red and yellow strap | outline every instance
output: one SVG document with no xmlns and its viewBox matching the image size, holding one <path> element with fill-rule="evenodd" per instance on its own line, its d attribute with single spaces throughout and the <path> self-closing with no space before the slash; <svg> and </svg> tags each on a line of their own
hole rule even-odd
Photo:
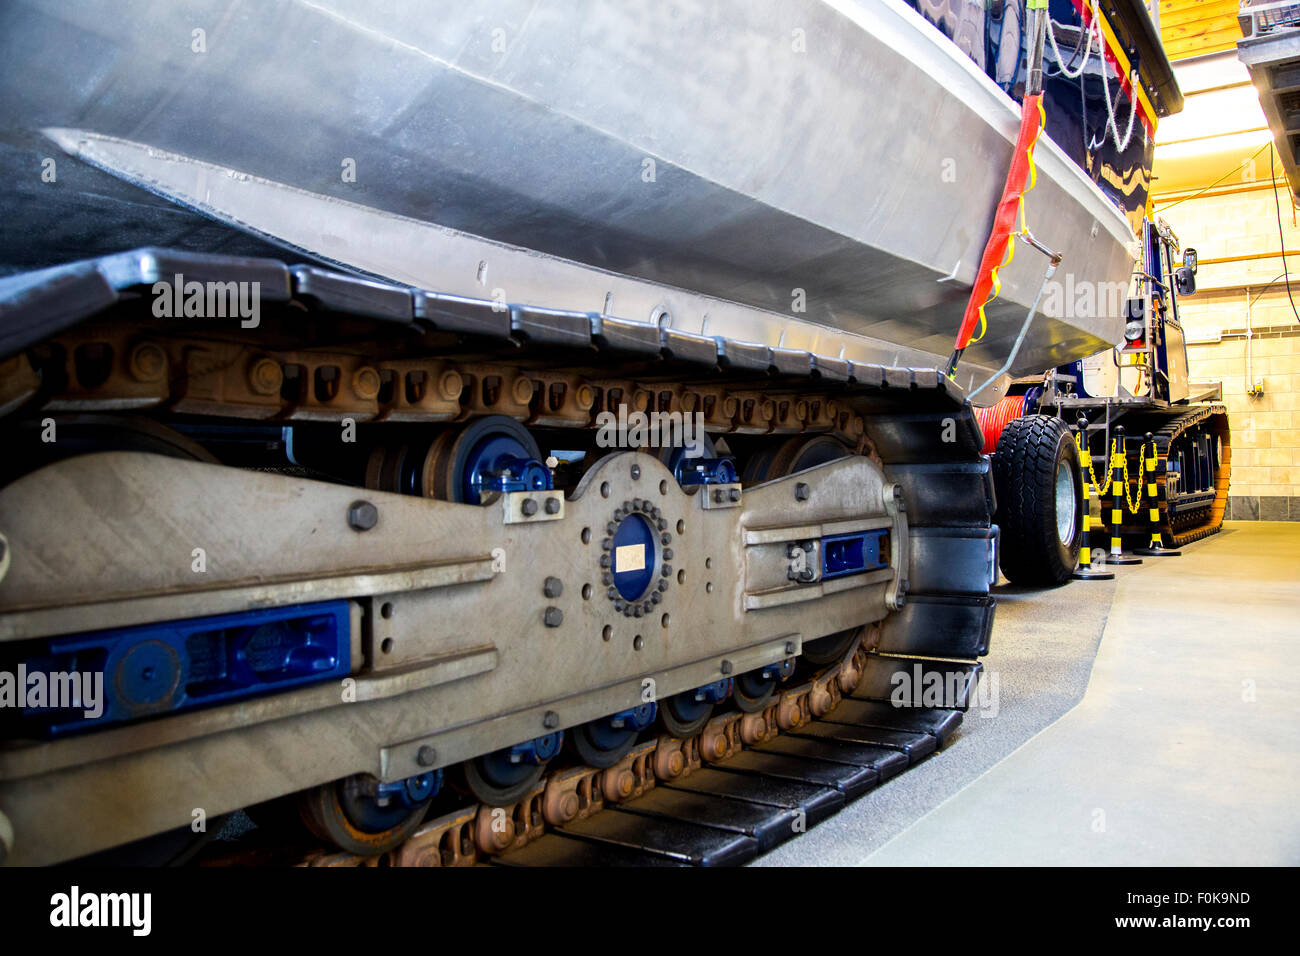
<svg viewBox="0 0 1300 956">
<path fill-rule="evenodd" d="M 1022 115 L 1018 137 L 1002 195 L 997 207 L 992 231 L 984 249 L 977 274 L 957 336 L 955 346 L 958 352 L 982 338 L 988 328 L 984 307 L 1000 293 L 999 269 L 1005 268 L 1014 258 L 1016 233 L 1028 233 L 1024 208 L 1024 195 L 1036 185 L 1036 171 L 1033 156 L 1034 147 L 1045 126 L 1046 116 L 1041 94 L 1025 97 L 1022 103 Z M 973 335 L 978 322 L 979 334 Z"/>
</svg>

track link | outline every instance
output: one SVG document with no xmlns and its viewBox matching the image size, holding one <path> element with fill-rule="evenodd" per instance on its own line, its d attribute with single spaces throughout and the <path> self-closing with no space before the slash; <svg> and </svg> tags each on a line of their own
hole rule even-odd
<svg viewBox="0 0 1300 956">
<path fill-rule="evenodd" d="M 619 765 L 602 771 L 580 766 L 552 770 L 527 798 L 505 808 L 474 804 L 425 822 L 402 846 L 379 857 L 365 857 L 322 847 L 260 845 L 215 851 L 199 862 L 208 866 L 271 864 L 311 867 L 466 866 L 487 863 L 509 866 L 727 866 L 744 864 L 788 841 L 940 750 L 958 730 L 983 666 L 975 662 L 882 655 L 869 649 L 879 641 L 880 629 L 872 626 L 837 665 L 780 694 L 764 712 L 748 715 L 732 712 L 715 717 L 699 736 L 684 740 L 663 736 L 638 745 Z M 921 676 L 952 691 L 942 707 L 897 700 L 896 686 Z"/>
</svg>

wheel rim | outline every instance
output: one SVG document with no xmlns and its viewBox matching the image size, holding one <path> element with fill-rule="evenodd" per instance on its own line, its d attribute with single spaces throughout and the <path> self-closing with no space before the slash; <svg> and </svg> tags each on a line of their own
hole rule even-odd
<svg viewBox="0 0 1300 956">
<path fill-rule="evenodd" d="M 796 436 L 775 448 L 765 448 L 751 459 L 744 472 L 744 483 L 749 484 L 758 484 L 826 463 L 850 456 L 852 452 L 833 437 L 823 435 L 812 437 Z"/>
<path fill-rule="evenodd" d="M 507 772 L 499 761 L 491 759 L 493 755 L 472 759 L 463 765 L 466 786 L 472 795 L 481 802 L 493 806 L 502 806 L 515 802 L 532 789 L 541 778 L 545 770 L 545 764 L 520 766 L 516 772 Z"/>
<path fill-rule="evenodd" d="M 381 804 L 375 795 L 366 790 L 358 777 L 352 777 L 338 783 L 338 799 L 343 815 L 359 831 L 373 834 L 384 833 L 403 826 L 413 814 L 426 809 L 437 788 L 434 773 L 427 773 L 411 779 L 410 785 L 399 795 L 392 795 L 386 804 Z"/>
<path fill-rule="evenodd" d="M 831 635 L 808 642 L 803 646 L 802 657 L 806 662 L 816 666 L 821 666 L 832 663 L 844 657 L 857 634 L 858 628 L 852 628 Z"/>
<path fill-rule="evenodd" d="M 606 769 L 620 762 L 636 743 L 638 732 L 631 729 L 613 728 L 606 723 L 598 721 L 576 728 L 571 735 L 577 753 L 586 764 L 597 769 Z"/>
<path fill-rule="evenodd" d="M 772 699 L 778 682 L 775 678 L 763 678 L 758 671 L 740 675 L 736 678 L 733 697 L 737 709 L 745 713 L 755 713 L 766 708 Z"/>
<path fill-rule="evenodd" d="M 430 805 L 432 794 L 424 799 L 403 804 L 400 812 L 394 808 L 382 809 L 372 806 L 344 780 L 312 788 L 300 794 L 297 801 L 300 818 L 316 836 L 331 841 L 344 851 L 365 856 L 375 856 L 396 848 L 418 827 Z"/>
<path fill-rule="evenodd" d="M 1055 482 L 1056 521 L 1059 540 L 1066 546 L 1071 545 L 1075 536 L 1076 522 L 1076 500 L 1073 473 L 1071 463 L 1067 460 L 1063 460 L 1058 463 Z"/>
<path fill-rule="evenodd" d="M 690 737 L 699 732 L 712 716 L 714 705 L 706 700 L 697 700 L 695 691 L 689 691 L 664 700 L 660 709 L 661 720 L 672 736 L 680 738 Z"/>
</svg>

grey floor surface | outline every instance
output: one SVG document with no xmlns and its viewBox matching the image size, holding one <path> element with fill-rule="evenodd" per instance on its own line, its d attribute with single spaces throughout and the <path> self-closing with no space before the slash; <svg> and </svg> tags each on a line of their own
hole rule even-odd
<svg viewBox="0 0 1300 956">
<path fill-rule="evenodd" d="M 808 833 L 760 859 L 755 865 L 1092 864 L 1300 864 L 1300 654 L 1300 523 L 1229 522 L 1222 533 L 1185 548 L 1181 558 L 1148 559 L 1142 566 L 1117 568 L 1115 581 L 1074 582 L 1061 589 L 1033 592 L 1002 585 L 987 668 L 998 693 L 982 708 L 971 708 L 962 729 L 943 752 L 858 801 Z"/>
</svg>

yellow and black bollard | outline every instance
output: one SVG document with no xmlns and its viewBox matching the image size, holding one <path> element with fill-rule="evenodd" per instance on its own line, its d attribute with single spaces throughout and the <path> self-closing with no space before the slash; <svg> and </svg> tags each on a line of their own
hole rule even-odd
<svg viewBox="0 0 1300 956">
<path fill-rule="evenodd" d="M 1107 563 L 1115 565 L 1131 565 L 1144 563 L 1141 558 L 1124 554 L 1122 550 L 1121 526 L 1123 519 L 1123 509 L 1128 493 L 1127 456 L 1125 436 L 1123 426 L 1116 426 L 1112 452 L 1109 464 L 1110 473 L 1111 503 L 1110 552 Z M 1139 481 L 1139 501 L 1141 493 L 1141 486 Z"/>
<path fill-rule="evenodd" d="M 1145 434 L 1146 450 L 1145 470 L 1138 480 L 1145 483 L 1149 501 L 1148 516 L 1151 526 L 1151 540 L 1147 547 L 1134 549 L 1135 554 L 1147 556 L 1177 556 L 1181 554 L 1180 550 L 1164 547 L 1160 525 L 1158 494 L 1158 487 L 1155 474 L 1158 456 L 1153 434 L 1149 432 Z"/>
<path fill-rule="evenodd" d="M 1081 483 L 1083 494 L 1081 543 L 1079 565 L 1072 574 L 1072 578 L 1087 580 L 1106 580 L 1114 578 L 1114 573 L 1092 564 L 1093 550 L 1099 550 L 1104 556 L 1104 546 L 1100 549 L 1091 548 L 1092 538 L 1097 532 L 1093 529 L 1091 519 L 1092 469 L 1087 433 L 1087 418 L 1080 415 L 1077 426 L 1076 444 L 1079 452 Z"/>
</svg>

